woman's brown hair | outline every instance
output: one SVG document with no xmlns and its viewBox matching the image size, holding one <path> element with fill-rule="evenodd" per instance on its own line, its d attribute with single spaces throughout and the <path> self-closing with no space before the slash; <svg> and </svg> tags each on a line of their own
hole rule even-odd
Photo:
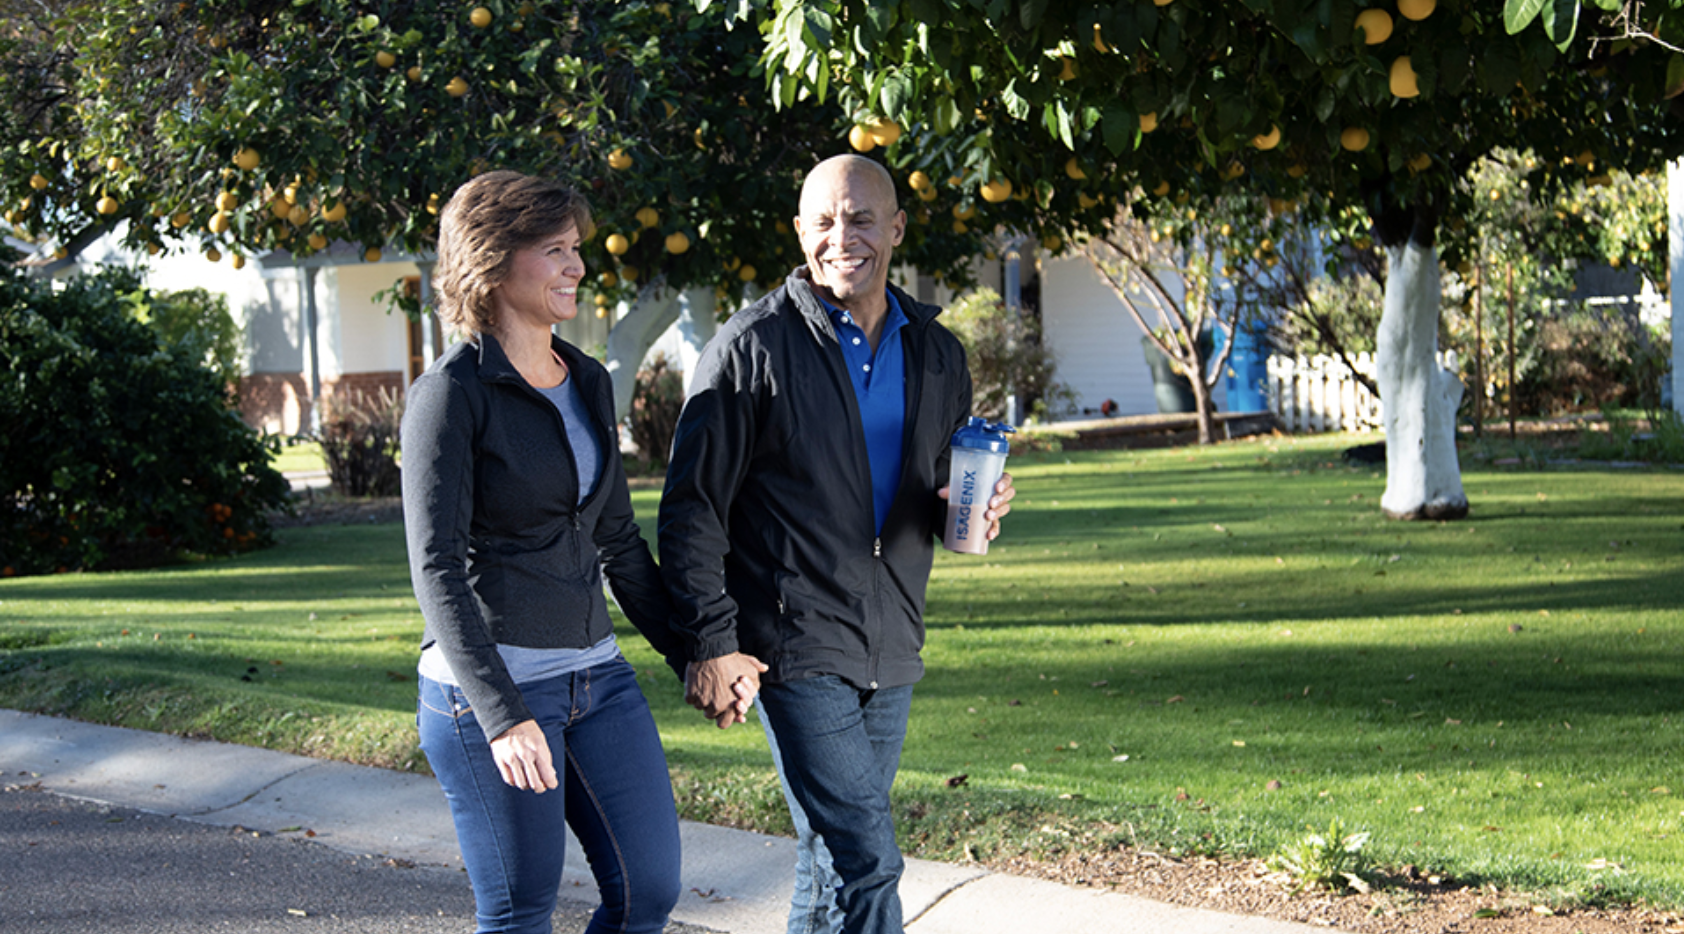
<svg viewBox="0 0 1684 934">
<path fill-rule="evenodd" d="M 495 325 L 491 294 L 506 279 L 512 254 L 571 227 L 585 240 L 594 232 L 588 204 L 582 195 L 555 181 L 503 170 L 481 174 L 458 188 L 442 211 L 434 280 L 438 315 L 448 327 L 459 332 L 484 333 Z"/>
</svg>

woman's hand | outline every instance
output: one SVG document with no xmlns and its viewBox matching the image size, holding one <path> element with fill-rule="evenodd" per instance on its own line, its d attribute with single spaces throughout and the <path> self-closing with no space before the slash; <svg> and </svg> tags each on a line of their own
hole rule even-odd
<svg viewBox="0 0 1684 934">
<path fill-rule="evenodd" d="M 490 746 L 502 778 L 508 784 L 516 788 L 542 793 L 559 785 L 547 738 L 535 720 L 526 720 L 516 724 L 492 740 Z"/>
</svg>

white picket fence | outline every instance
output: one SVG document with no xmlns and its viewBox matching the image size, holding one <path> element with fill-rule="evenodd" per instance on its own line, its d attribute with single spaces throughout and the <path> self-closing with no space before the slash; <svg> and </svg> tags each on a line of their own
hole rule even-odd
<svg viewBox="0 0 1684 934">
<path fill-rule="evenodd" d="M 1351 368 L 1338 358 L 1325 355 L 1291 357 L 1272 355 L 1267 360 L 1267 394 L 1271 409 L 1279 421 L 1282 430 L 1300 433 L 1334 431 L 1366 432 L 1380 429 L 1383 424 L 1381 401 L 1353 376 Z M 1353 357 L 1356 370 L 1372 379 L 1378 371 L 1372 354 L 1364 352 Z M 1459 372 L 1455 351 L 1441 351 L 1437 355 L 1439 365 L 1453 372 Z"/>
</svg>

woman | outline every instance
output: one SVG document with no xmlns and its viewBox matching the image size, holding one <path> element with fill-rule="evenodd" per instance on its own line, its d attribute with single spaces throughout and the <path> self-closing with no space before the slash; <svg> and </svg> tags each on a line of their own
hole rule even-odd
<svg viewBox="0 0 1684 934">
<path fill-rule="evenodd" d="M 592 226 L 582 197 L 551 181 L 500 171 L 481 175 L 458 189 L 442 212 L 436 272 L 439 314 L 452 329 L 467 334 L 411 386 L 403 424 L 403 501 L 413 584 L 425 618 L 418 711 L 421 745 L 446 794 L 475 896 L 479 932 L 549 932 L 565 855 L 564 822 L 575 830 L 604 899 L 587 931 L 659 932 L 679 894 L 679 833 L 670 782 L 655 726 L 631 668 L 616 646 L 601 584 L 605 574 L 622 611 L 679 672 L 684 667 L 680 642 L 668 626 L 673 606 L 636 525 L 615 438 L 611 385 L 605 367 L 551 334 L 551 326 L 577 315 L 577 289 L 586 272 L 578 249 Z"/>
</svg>

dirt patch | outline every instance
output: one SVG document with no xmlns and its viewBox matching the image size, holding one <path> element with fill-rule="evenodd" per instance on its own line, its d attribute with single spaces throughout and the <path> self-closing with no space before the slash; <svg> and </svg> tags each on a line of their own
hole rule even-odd
<svg viewBox="0 0 1684 934">
<path fill-rule="evenodd" d="M 1069 854 L 1052 860 L 1013 858 L 987 863 L 990 869 L 1078 886 L 1113 891 L 1196 908 L 1296 922 L 1360 934 L 1679 934 L 1684 931 L 1684 914 L 1636 909 L 1552 909 L 1540 898 L 1464 885 L 1455 881 L 1422 876 L 1409 867 L 1366 894 L 1333 895 L 1326 892 L 1291 893 L 1288 879 L 1267 869 L 1261 861 L 1230 862 L 1204 858 L 1176 859 L 1145 850 L 1123 850 L 1100 853 Z"/>
</svg>

